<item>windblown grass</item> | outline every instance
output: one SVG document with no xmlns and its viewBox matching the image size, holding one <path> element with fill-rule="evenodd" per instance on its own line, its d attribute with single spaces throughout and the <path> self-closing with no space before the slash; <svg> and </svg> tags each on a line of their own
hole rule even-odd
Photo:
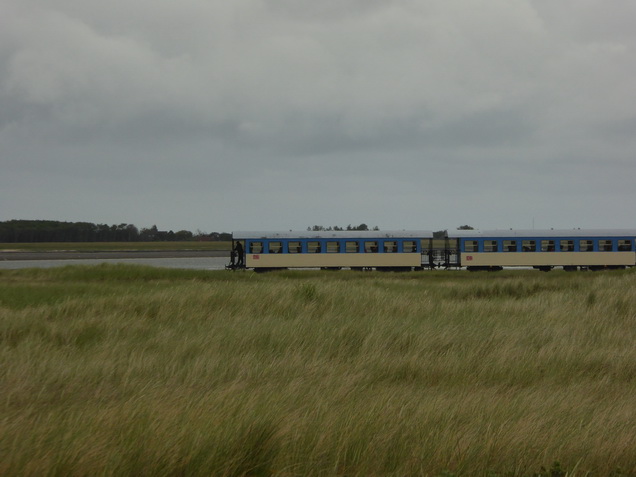
<svg viewBox="0 0 636 477">
<path fill-rule="evenodd" d="M 290 272 L 264 274 L 194 271 L 101 265 L 96 267 L 0 271 L 0 475 L 567 475 L 636 475 L 636 273 L 626 272 L 568 274 L 428 272 L 411 274 Z"/>
</svg>

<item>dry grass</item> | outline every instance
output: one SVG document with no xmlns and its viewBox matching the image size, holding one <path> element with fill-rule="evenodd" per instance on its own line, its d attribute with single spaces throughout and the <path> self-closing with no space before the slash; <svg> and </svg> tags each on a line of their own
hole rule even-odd
<svg viewBox="0 0 636 477">
<path fill-rule="evenodd" d="M 0 272 L 0 475 L 541 475 L 636 475 L 636 274 L 629 272 L 567 274 L 428 272 L 410 274 L 290 272 L 265 274 L 168 270 L 104 266 Z"/>
</svg>

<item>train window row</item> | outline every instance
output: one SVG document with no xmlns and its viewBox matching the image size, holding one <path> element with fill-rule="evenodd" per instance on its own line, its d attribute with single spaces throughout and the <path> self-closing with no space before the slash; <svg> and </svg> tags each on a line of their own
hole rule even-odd
<svg viewBox="0 0 636 477">
<path fill-rule="evenodd" d="M 632 240 L 628 239 L 580 239 L 576 240 L 572 239 L 543 239 L 539 240 L 531 239 L 526 240 L 463 240 L 463 252 L 551 252 L 558 251 L 562 252 L 623 251 L 630 251 L 634 250 L 634 244 Z"/>
<path fill-rule="evenodd" d="M 350 241 L 343 240 L 337 241 L 324 240 L 292 241 L 248 241 L 247 246 L 248 253 L 253 254 L 259 254 L 268 253 L 272 254 L 285 253 L 293 254 L 302 253 L 396 253 L 400 252 L 405 253 L 419 252 L 420 248 L 417 240 L 372 240 Z"/>
</svg>

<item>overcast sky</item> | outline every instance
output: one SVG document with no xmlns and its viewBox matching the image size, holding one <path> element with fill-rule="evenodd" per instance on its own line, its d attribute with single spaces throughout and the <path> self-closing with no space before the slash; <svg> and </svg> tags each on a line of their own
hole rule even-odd
<svg viewBox="0 0 636 477">
<path fill-rule="evenodd" d="M 480 228 L 636 228 L 636 2 L 630 0 L 167 0 L 0 0 L 0 219 L 42 219 L 113 224 L 127 223 L 164 230 L 216 231 L 305 229 L 311 225 L 365 224 L 383 229 L 453 229 L 465 223 Z"/>
</svg>

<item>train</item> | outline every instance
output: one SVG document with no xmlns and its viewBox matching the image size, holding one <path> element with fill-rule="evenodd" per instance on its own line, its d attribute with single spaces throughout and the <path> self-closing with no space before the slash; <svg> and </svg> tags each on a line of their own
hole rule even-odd
<svg viewBox="0 0 636 477">
<path fill-rule="evenodd" d="M 566 271 L 620 269 L 636 266 L 636 229 L 588 230 L 461 230 L 446 232 L 443 238 L 434 239 L 433 231 L 342 231 L 232 232 L 232 255 L 228 270 L 249 269 L 256 271 L 288 269 L 309 269 L 338 270 L 342 269 L 392 271 L 411 271 L 431 269 L 465 269 L 469 271 L 498 271 L 507 268 L 530 268 L 548 272 L 558 267 Z"/>
</svg>

